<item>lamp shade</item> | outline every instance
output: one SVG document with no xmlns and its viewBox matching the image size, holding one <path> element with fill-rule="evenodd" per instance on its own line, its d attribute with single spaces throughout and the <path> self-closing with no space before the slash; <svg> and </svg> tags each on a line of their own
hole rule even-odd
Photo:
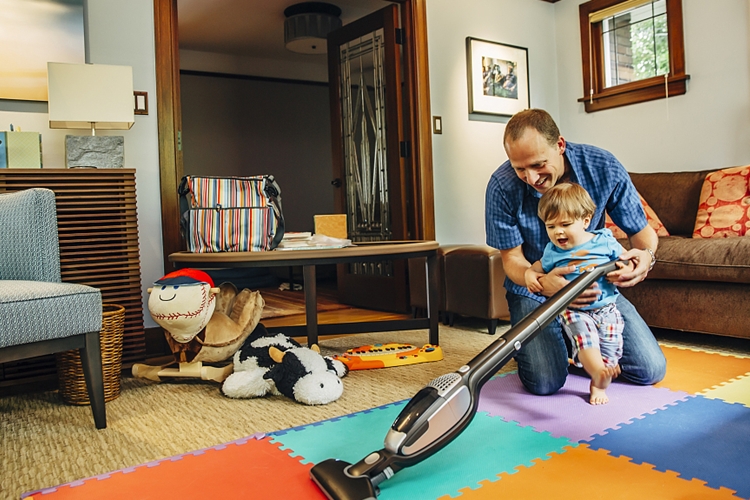
<svg viewBox="0 0 750 500">
<path fill-rule="evenodd" d="M 131 128 L 134 123 L 134 102 L 132 68 L 128 66 L 121 66 L 97 64 L 50 63 L 48 65 L 48 92 L 49 126 L 53 129 L 102 129 L 125 130 Z"/>
</svg>

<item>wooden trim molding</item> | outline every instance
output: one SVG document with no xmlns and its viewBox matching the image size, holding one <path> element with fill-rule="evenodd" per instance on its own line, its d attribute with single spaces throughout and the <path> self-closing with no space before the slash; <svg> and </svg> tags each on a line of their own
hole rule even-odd
<svg viewBox="0 0 750 500">
<path fill-rule="evenodd" d="M 177 21 L 177 0 L 154 0 L 155 46 L 159 151 L 163 260 L 165 274 L 173 269 L 167 255 L 184 249 L 179 227 L 180 218 L 177 188 L 183 173 L 181 138 L 181 114 L 179 72 L 178 26 Z"/>
<path fill-rule="evenodd" d="M 690 76 L 685 73 L 685 67 L 682 0 L 667 0 L 667 14 L 670 68 L 666 83 L 663 75 L 610 87 L 605 87 L 604 54 L 602 44 L 602 23 L 598 22 L 590 25 L 589 14 L 618 4 L 627 0 L 592 0 L 579 5 L 579 12 L 584 96 L 577 100 L 585 105 L 585 112 L 593 112 L 643 102 L 685 94 Z"/>
<path fill-rule="evenodd" d="M 413 146 L 413 164 L 415 168 L 414 198 L 419 211 L 414 239 L 435 240 L 434 186 L 433 179 L 432 134 L 427 36 L 426 0 L 406 0 L 402 19 L 407 36 L 407 58 L 405 67 L 408 78 L 407 92 L 412 126 L 409 132 Z"/>
</svg>

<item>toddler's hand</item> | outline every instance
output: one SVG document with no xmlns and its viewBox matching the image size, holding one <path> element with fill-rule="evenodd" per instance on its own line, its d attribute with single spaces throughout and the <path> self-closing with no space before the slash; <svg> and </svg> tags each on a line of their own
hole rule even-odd
<svg viewBox="0 0 750 500">
<path fill-rule="evenodd" d="M 527 268 L 524 274 L 525 283 L 529 291 L 533 293 L 539 293 L 543 291 L 543 287 L 539 281 L 539 278 L 545 274 L 534 271 L 532 268 Z"/>
</svg>

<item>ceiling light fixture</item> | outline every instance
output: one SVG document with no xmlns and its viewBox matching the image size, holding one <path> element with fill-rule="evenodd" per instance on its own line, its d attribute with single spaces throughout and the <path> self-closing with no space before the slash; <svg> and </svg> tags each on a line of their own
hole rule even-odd
<svg viewBox="0 0 750 500">
<path fill-rule="evenodd" d="M 290 51 L 305 54 L 325 54 L 327 50 L 327 38 L 328 33 L 343 26 L 340 18 L 341 12 L 340 8 L 332 4 L 321 2 L 305 2 L 290 6 L 284 10 L 285 19 L 284 28 L 285 47 Z"/>
</svg>

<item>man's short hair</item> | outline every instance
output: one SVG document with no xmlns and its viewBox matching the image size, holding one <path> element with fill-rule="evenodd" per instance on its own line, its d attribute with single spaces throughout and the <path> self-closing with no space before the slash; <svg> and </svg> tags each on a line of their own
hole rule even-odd
<svg viewBox="0 0 750 500">
<path fill-rule="evenodd" d="M 546 222 L 561 215 L 577 219 L 583 219 L 587 217 L 593 217 L 596 209 L 596 205 L 585 188 L 578 184 L 565 182 L 558 184 L 546 191 L 539 201 L 538 206 L 538 216 L 542 221 Z"/>
<path fill-rule="evenodd" d="M 506 144 L 513 142 L 519 139 L 527 128 L 532 128 L 539 132 L 547 141 L 551 145 L 556 144 L 561 134 L 555 122 L 549 113 L 542 109 L 529 109 L 517 113 L 511 117 L 506 126 L 504 134 L 503 143 Z"/>
</svg>

